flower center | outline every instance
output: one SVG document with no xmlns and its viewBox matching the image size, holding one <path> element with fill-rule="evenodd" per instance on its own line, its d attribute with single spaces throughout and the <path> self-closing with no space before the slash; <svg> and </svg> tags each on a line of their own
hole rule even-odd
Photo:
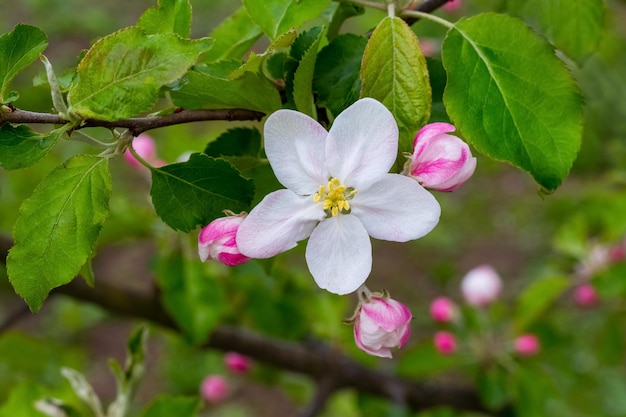
<svg viewBox="0 0 626 417">
<path fill-rule="evenodd" d="M 329 217 L 337 216 L 340 213 L 345 214 L 349 214 L 351 210 L 349 202 L 357 192 L 354 188 L 344 186 L 338 178 L 331 177 L 326 186 L 320 185 L 318 192 L 313 195 L 314 202 L 322 202 L 323 208 L 328 218 Z"/>
</svg>

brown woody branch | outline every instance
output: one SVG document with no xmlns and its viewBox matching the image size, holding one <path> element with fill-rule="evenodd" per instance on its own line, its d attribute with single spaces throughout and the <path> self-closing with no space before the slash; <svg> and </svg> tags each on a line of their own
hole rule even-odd
<svg viewBox="0 0 626 417">
<path fill-rule="evenodd" d="M 463 410 L 483 412 L 492 415 L 499 415 L 485 409 L 474 390 L 469 387 L 438 383 L 410 380 L 363 366 L 339 351 L 319 343 L 298 343 L 272 338 L 246 329 L 228 325 L 220 325 L 209 337 L 205 347 L 228 351 L 236 351 L 258 360 L 285 370 L 307 375 L 319 382 L 320 391 L 304 415 L 315 415 L 323 406 L 325 399 L 335 391 L 344 388 L 350 388 L 387 398 L 416 410 L 422 410 L 438 406 L 450 406 Z M 177 329 L 176 325 L 161 305 L 158 294 L 154 292 L 147 294 L 129 290 L 120 285 L 104 281 L 97 281 L 95 288 L 91 288 L 81 279 L 75 279 L 70 283 L 54 290 L 52 294 L 63 294 L 79 300 L 95 304 L 113 313 L 146 320 L 168 328 Z M 0 261 L 4 262 L 12 243 L 10 238 L 0 235 Z"/>
<path fill-rule="evenodd" d="M 223 120 L 228 121 L 261 120 L 265 113 L 243 109 L 212 109 L 208 110 L 183 110 L 163 116 L 131 118 L 114 121 L 106 121 L 94 119 L 88 119 L 75 129 L 88 127 L 126 128 L 135 136 L 148 130 L 180 124 L 193 122 Z M 6 122 L 11 123 L 40 124 L 51 124 L 62 125 L 70 122 L 57 114 L 32 112 L 12 108 L 7 112 L 0 112 L 0 125 Z"/>
<path fill-rule="evenodd" d="M 441 7 L 446 3 L 454 0 L 426 0 L 414 9 L 425 13 L 431 13 Z M 416 17 L 407 17 L 403 19 L 409 26 L 413 24 L 420 19 Z"/>
</svg>

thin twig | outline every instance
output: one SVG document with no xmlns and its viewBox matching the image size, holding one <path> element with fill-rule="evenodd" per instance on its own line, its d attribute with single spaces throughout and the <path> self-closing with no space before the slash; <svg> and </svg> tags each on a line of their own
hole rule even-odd
<svg viewBox="0 0 626 417">
<path fill-rule="evenodd" d="M 184 110 L 163 116 L 131 118 L 114 121 L 106 121 L 94 119 L 88 119 L 75 129 L 89 127 L 124 128 L 128 129 L 135 136 L 148 130 L 174 125 L 192 122 L 223 120 L 228 121 L 261 120 L 265 113 L 243 109 L 211 109 L 209 110 Z M 69 122 L 57 114 L 47 113 L 42 113 L 13 109 L 12 111 L 6 112 L 0 112 L 0 124 L 7 122 L 12 123 L 43 124 L 64 124 Z"/>
<path fill-rule="evenodd" d="M 427 13 L 431 13 L 441 7 L 448 2 L 454 0 L 426 0 L 414 9 L 417 11 Z M 404 20 L 409 26 L 413 24 L 419 20 L 419 17 L 412 16 L 404 18 Z"/>
</svg>

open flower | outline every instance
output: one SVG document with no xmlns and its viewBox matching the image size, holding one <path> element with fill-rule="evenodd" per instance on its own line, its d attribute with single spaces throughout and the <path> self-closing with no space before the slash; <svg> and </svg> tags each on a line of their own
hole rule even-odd
<svg viewBox="0 0 626 417">
<path fill-rule="evenodd" d="M 371 355 L 392 358 L 390 348 L 403 347 L 409 339 L 411 334 L 410 323 L 412 315 L 409 309 L 403 304 L 389 297 L 388 293 L 384 292 L 384 294 L 376 293 L 361 300 L 353 317 L 350 321 L 354 321 L 354 332 L 355 342 L 360 349 Z"/>
<path fill-rule="evenodd" d="M 413 153 L 406 165 L 405 172 L 425 187 L 441 191 L 451 191 L 457 188 L 470 178 L 476 169 L 476 159 L 472 155 L 468 145 L 459 138 L 446 133 L 455 131 L 455 127 L 449 123 L 436 122 L 424 126 L 416 135 L 413 146 Z"/>
<path fill-rule="evenodd" d="M 366 98 L 358 101 L 338 115 L 329 132 L 307 115 L 290 110 L 278 110 L 267 119 L 264 130 L 266 154 L 278 180 L 287 188 L 270 193 L 251 211 L 241 225 L 237 234 L 237 244 L 242 254 L 254 258 L 268 258 L 295 247 L 298 241 L 310 237 L 306 250 L 306 260 L 310 271 L 319 287 L 338 294 L 351 293 L 364 283 L 371 271 L 372 259 L 370 236 L 379 239 L 402 242 L 419 238 L 430 232 L 438 222 L 441 209 L 435 198 L 415 181 L 403 175 L 387 173 L 396 159 L 398 147 L 398 128 L 392 114 L 380 103 L 374 99 Z"/>
</svg>

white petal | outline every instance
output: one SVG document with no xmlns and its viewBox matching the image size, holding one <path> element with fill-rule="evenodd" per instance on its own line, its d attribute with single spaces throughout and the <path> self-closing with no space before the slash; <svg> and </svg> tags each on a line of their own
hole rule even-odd
<svg viewBox="0 0 626 417">
<path fill-rule="evenodd" d="M 382 103 L 370 98 L 365 98 L 356 102 L 338 115 L 331 128 L 328 137 L 326 147 L 326 158 L 330 175 L 339 178 L 346 186 L 357 188 L 368 185 L 380 176 L 387 173 L 396 160 L 398 147 L 398 127 L 392 114 Z"/>
<path fill-rule="evenodd" d="M 403 242 L 419 238 L 430 232 L 438 224 L 440 213 L 440 206 L 431 193 L 427 191 L 414 180 L 406 176 L 395 174 L 388 174 L 364 190 L 360 190 L 351 201 L 352 215 L 357 216 L 372 237 L 384 240 Z"/>
<path fill-rule="evenodd" d="M 314 203 L 311 196 L 300 196 L 289 190 L 282 189 L 269 194 L 249 213 L 240 226 L 236 237 L 237 245 L 241 253 L 251 258 L 269 258 L 297 246 L 297 242 L 309 236 L 317 224 L 325 215 L 320 205 Z"/>
<path fill-rule="evenodd" d="M 351 215 L 339 215 L 324 220 L 317 226 L 311 235 L 306 250 L 306 260 L 310 271 L 319 287 L 340 295 L 351 293 L 359 288 L 365 281 L 371 272 L 372 262 L 371 243 L 367 232 L 359 220 Z"/>
<path fill-rule="evenodd" d="M 327 182 L 328 176 L 325 166 L 325 145 L 328 132 L 316 121 L 305 114 L 290 110 L 278 110 L 267 118 L 264 128 L 264 137 L 265 151 L 275 174 L 278 180 L 286 187 L 301 195 L 309 195 L 315 193 L 320 185 Z"/>
</svg>

